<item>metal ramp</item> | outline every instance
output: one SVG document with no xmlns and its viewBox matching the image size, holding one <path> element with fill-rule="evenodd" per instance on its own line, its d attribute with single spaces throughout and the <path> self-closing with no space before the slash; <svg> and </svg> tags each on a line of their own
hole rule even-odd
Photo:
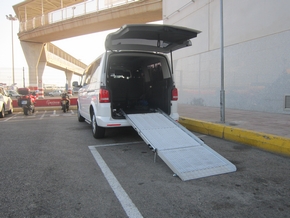
<svg viewBox="0 0 290 218">
<path fill-rule="evenodd" d="M 123 114 L 142 138 L 158 155 L 180 179 L 184 181 L 194 179 L 236 171 L 236 167 L 230 162 L 209 147 L 201 140 L 169 116 L 160 110 L 155 113 L 135 114 L 126 114 L 122 111 Z"/>
</svg>

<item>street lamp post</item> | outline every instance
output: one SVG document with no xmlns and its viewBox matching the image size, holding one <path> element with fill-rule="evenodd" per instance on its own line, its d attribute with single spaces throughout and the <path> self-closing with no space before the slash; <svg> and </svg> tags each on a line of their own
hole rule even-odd
<svg viewBox="0 0 290 218">
<path fill-rule="evenodd" d="M 11 29 L 12 45 L 12 72 L 13 84 L 15 83 L 14 70 L 14 48 L 13 33 L 13 21 L 16 21 L 17 19 L 17 17 L 16 16 L 12 16 L 10 13 L 8 17 L 8 15 L 6 15 L 6 18 L 11 21 Z"/>
<path fill-rule="evenodd" d="M 220 100 L 220 105 L 221 119 L 221 123 L 225 123 L 225 97 L 224 80 L 224 46 L 223 23 L 223 0 L 220 0 L 220 21 L 221 27 L 220 32 L 221 30 L 221 83 Z"/>
</svg>

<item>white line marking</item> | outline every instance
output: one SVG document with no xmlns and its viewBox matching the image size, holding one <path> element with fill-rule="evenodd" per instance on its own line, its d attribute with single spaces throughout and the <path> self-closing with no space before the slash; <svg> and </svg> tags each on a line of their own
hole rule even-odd
<svg viewBox="0 0 290 218">
<path fill-rule="evenodd" d="M 19 113 L 14 113 L 12 119 L 13 119 L 17 118 L 17 114 L 21 114 L 23 112 L 17 112 Z"/>
<path fill-rule="evenodd" d="M 2 121 L 5 122 L 9 120 L 13 118 L 11 117 L 8 118 Z"/>
<path fill-rule="evenodd" d="M 126 145 L 137 144 L 144 143 L 144 141 L 134 141 L 136 142 L 132 142 L 118 143 L 108 144 L 98 145 L 91 146 L 96 148 L 101 147 L 113 146 L 122 145 Z"/>
<path fill-rule="evenodd" d="M 47 111 L 45 110 L 41 117 L 40 116 L 40 120 L 41 118 L 42 120 L 45 115 Z"/>
<path fill-rule="evenodd" d="M 54 110 L 52 115 L 49 116 L 58 116 L 60 115 L 56 114 L 56 110 Z"/>
<path fill-rule="evenodd" d="M 14 119 L 16 116 L 16 114 L 13 114 L 11 117 L 7 118 L 4 120 L 2 121 L 4 122 L 9 121 L 7 120 Z"/>
<path fill-rule="evenodd" d="M 129 197 L 116 178 L 99 153 L 96 149 L 95 146 L 89 146 L 89 148 L 97 163 L 101 169 L 104 175 L 111 187 L 122 206 L 129 218 L 134 218 L 143 217 L 136 206 L 135 205 Z"/>
</svg>

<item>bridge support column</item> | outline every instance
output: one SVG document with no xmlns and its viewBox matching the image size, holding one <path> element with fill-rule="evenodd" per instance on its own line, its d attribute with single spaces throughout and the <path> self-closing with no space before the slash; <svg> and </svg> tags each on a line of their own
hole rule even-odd
<svg viewBox="0 0 290 218">
<path fill-rule="evenodd" d="M 67 84 L 66 86 L 67 90 L 65 91 L 71 90 L 72 86 L 72 82 L 73 72 L 69 71 L 65 71 L 66 76 L 66 80 Z M 71 94 L 73 93 L 68 93 Z"/>
<path fill-rule="evenodd" d="M 38 90 L 39 90 L 38 94 L 38 98 L 40 99 L 44 99 L 44 95 L 43 80 L 43 75 L 46 64 L 46 62 L 42 61 L 38 63 L 37 72 L 38 70 Z"/>
<path fill-rule="evenodd" d="M 39 77 L 38 70 L 38 66 L 41 56 L 45 58 L 44 52 L 43 48 L 45 44 L 41 43 L 36 43 L 20 41 L 28 66 L 29 72 L 29 82 L 28 87 L 32 90 L 38 90 L 39 79 L 40 77 L 41 79 L 41 83 L 42 85 L 42 76 L 44 68 L 45 67 L 41 67 L 41 76 Z"/>
</svg>

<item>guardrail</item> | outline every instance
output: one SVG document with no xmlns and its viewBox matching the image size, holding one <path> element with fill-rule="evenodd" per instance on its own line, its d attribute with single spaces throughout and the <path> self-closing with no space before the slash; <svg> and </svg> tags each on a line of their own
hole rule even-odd
<svg viewBox="0 0 290 218">
<path fill-rule="evenodd" d="M 139 0 L 109 0 L 105 1 L 101 0 L 89 0 L 69 7 L 63 8 L 53 12 L 46 14 L 41 15 L 43 16 L 35 17 L 32 19 L 24 21 L 20 21 L 19 26 L 19 33 L 24 32 L 48 25 L 66 20 L 85 15 L 109 9 L 123 5 L 130 4 L 134 2 L 141 1 Z"/>
<path fill-rule="evenodd" d="M 60 108 L 60 104 L 61 98 L 57 99 L 59 98 L 49 98 L 45 99 L 36 99 L 35 107 L 54 107 L 59 106 Z M 70 105 L 72 106 L 76 106 L 77 104 L 77 98 L 70 98 Z M 13 106 L 14 108 L 18 108 L 19 107 L 18 105 L 18 101 L 17 99 L 13 99 Z"/>
</svg>

